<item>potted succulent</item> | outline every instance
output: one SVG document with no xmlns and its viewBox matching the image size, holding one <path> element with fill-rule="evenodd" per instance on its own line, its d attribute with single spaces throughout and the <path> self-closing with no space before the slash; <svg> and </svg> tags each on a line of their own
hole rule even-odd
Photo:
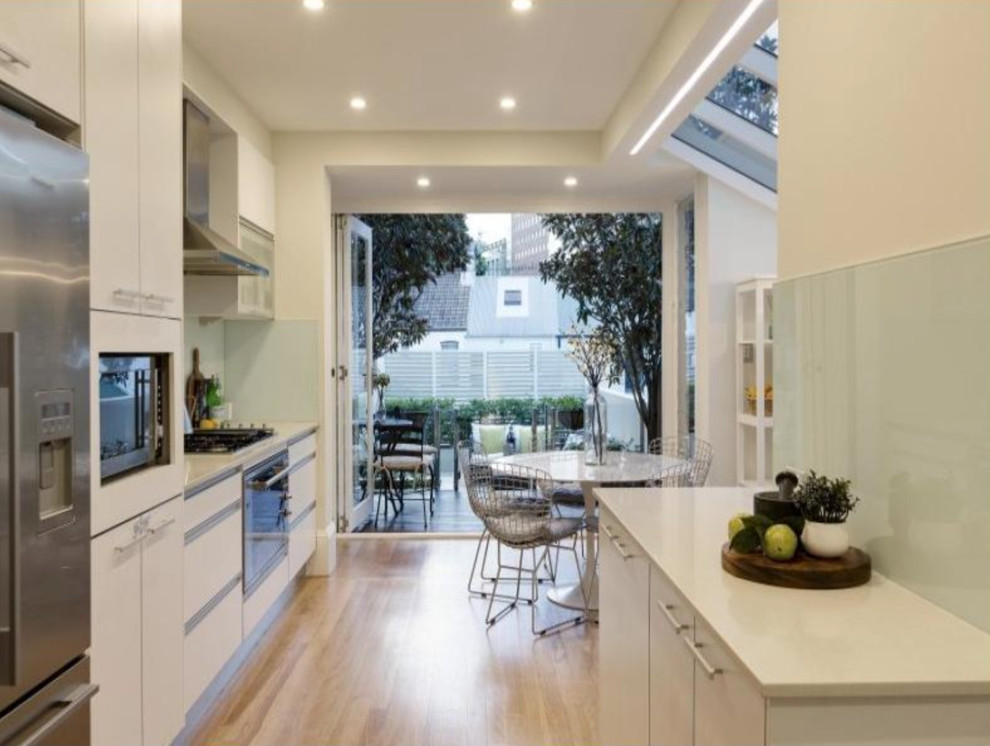
<svg viewBox="0 0 990 746">
<path fill-rule="evenodd" d="M 801 536 L 802 545 L 809 554 L 822 558 L 832 558 L 842 556 L 849 548 L 849 537 L 845 522 L 860 500 L 850 493 L 850 480 L 838 478 L 832 479 L 816 474 L 812 469 L 802 480 L 796 493 L 796 500 L 805 521 Z"/>
</svg>

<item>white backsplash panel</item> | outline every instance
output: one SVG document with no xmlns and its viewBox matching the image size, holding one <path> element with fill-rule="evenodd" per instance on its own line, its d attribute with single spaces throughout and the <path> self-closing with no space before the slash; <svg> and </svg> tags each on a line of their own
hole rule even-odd
<svg viewBox="0 0 990 746">
<path fill-rule="evenodd" d="M 863 500 L 849 522 L 853 542 L 873 555 L 875 569 L 990 633 L 990 238 L 983 239 L 779 283 L 774 288 L 775 469 L 789 466 L 852 479 L 854 490 Z"/>
</svg>

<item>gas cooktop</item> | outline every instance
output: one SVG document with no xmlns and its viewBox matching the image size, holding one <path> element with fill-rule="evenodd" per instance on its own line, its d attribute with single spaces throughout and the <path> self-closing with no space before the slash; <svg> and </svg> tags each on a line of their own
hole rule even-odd
<svg viewBox="0 0 990 746">
<path fill-rule="evenodd" d="M 198 430 L 184 435 L 184 449 L 186 454 L 232 454 L 274 436 L 274 429 L 263 424 L 260 428 L 252 427 L 227 427 L 210 430 Z"/>
</svg>

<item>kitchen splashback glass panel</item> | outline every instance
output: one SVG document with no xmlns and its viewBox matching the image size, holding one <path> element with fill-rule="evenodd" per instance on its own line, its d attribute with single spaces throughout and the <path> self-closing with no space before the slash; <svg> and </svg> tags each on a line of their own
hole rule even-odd
<svg viewBox="0 0 990 746">
<path fill-rule="evenodd" d="M 983 629 L 990 629 L 990 402 L 990 237 L 823 274 L 780 282 L 775 287 L 775 464 L 849 477 L 862 501 L 849 523 L 853 542 L 870 552 L 877 570 Z"/>
</svg>

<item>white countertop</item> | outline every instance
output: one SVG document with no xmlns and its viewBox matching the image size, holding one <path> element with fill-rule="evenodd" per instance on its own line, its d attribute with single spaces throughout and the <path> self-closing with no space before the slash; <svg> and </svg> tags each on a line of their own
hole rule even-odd
<svg viewBox="0 0 990 746">
<path fill-rule="evenodd" d="M 274 436 L 236 453 L 219 455 L 185 454 L 185 479 L 184 488 L 187 493 L 228 472 L 234 472 L 240 468 L 256 463 L 285 448 L 288 443 L 294 442 L 317 430 L 317 424 L 312 422 L 270 423 L 275 431 Z"/>
<path fill-rule="evenodd" d="M 918 595 L 876 573 L 867 585 L 845 590 L 796 590 L 762 585 L 733 577 L 721 569 L 720 550 L 727 537 L 727 521 L 735 512 L 752 512 L 752 490 L 732 488 L 673 489 L 596 489 L 599 500 L 701 616 L 760 685 L 765 696 L 807 696 L 990 695 L 990 636 Z"/>
</svg>

